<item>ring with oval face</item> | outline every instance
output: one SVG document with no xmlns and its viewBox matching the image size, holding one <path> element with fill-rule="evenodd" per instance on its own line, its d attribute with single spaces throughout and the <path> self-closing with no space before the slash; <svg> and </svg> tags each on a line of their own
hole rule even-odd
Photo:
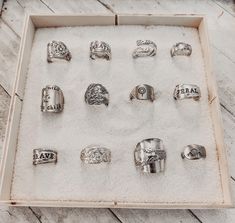
<svg viewBox="0 0 235 223">
<path fill-rule="evenodd" d="M 85 148 L 81 151 L 80 157 L 83 162 L 87 164 L 92 164 L 107 163 L 111 162 L 111 151 L 108 149 L 104 147 L 93 145 L 95 146 L 89 146 Z"/>
<path fill-rule="evenodd" d="M 199 87 L 197 85 L 191 84 L 178 84 L 180 85 L 176 85 L 173 95 L 173 96 L 175 100 L 188 99 L 192 98 L 197 101 L 198 100 L 199 100 L 201 96 L 201 92 Z"/>
<path fill-rule="evenodd" d="M 171 52 L 171 57 L 178 56 L 190 56 L 192 53 L 192 49 L 191 45 L 186 43 L 180 42 L 179 42 L 174 45 L 173 46 L 171 49 L 170 54 Z"/>
<path fill-rule="evenodd" d="M 48 163 L 56 163 L 57 161 L 57 152 L 54 150 L 47 149 L 43 149 L 39 148 L 40 149 L 34 149 L 33 152 L 33 165 Z"/>
<path fill-rule="evenodd" d="M 53 41 L 47 44 L 47 61 L 50 63 L 54 61 L 56 59 L 63 59 L 69 61 L 70 61 L 72 57 L 70 52 L 65 44 L 61 41 L 54 41 L 53 39 Z"/>
<path fill-rule="evenodd" d="M 47 85 L 46 87 L 42 89 L 41 107 L 41 111 L 44 112 L 58 113 L 63 111 L 64 107 L 64 98 L 62 90 L 57 86 L 55 85 Z"/>
<path fill-rule="evenodd" d="M 90 58 L 94 60 L 97 58 L 103 58 L 107 60 L 111 60 L 111 48 L 109 44 L 103 41 L 92 41 L 90 44 Z"/>
<path fill-rule="evenodd" d="M 148 138 L 150 139 L 145 139 L 138 143 L 136 146 L 134 153 L 134 157 L 135 163 L 137 167 L 140 167 L 140 170 L 145 173 L 153 173 L 162 172 L 165 170 L 166 152 L 162 140 L 157 138 Z"/>
<path fill-rule="evenodd" d="M 152 102 L 155 100 L 154 89 L 152 86 L 145 84 L 141 84 L 143 85 L 138 85 L 131 91 L 130 96 L 130 100 L 136 99 L 141 100 L 150 100 Z"/>
<path fill-rule="evenodd" d="M 89 85 L 85 93 L 85 102 L 90 105 L 99 105 L 103 104 L 107 106 L 108 106 L 109 102 L 109 94 L 107 90 L 103 85 L 99 84 L 97 84 L 93 83 Z"/>
<path fill-rule="evenodd" d="M 149 40 L 138 40 L 136 41 L 137 47 L 133 52 L 132 56 L 134 59 L 140 57 L 152 57 L 156 55 L 157 50 L 157 46 L 153 41 Z"/>
<path fill-rule="evenodd" d="M 204 158 L 206 158 L 206 150 L 204 146 L 195 144 L 190 144 L 192 145 L 188 145 L 184 147 L 184 151 L 181 153 L 181 157 L 184 159 L 185 158 L 189 160 L 194 160 Z"/>
</svg>

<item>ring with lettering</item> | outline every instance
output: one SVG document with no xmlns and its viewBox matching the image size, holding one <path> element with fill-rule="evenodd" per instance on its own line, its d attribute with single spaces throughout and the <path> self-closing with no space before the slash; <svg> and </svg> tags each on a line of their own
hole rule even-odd
<svg viewBox="0 0 235 223">
<path fill-rule="evenodd" d="M 184 147 L 184 151 L 181 153 L 181 157 L 184 159 L 185 158 L 189 160 L 194 160 L 204 158 L 206 158 L 206 150 L 204 146 L 195 144 L 190 144 L 192 145 L 188 145 Z"/>
<path fill-rule="evenodd" d="M 136 146 L 134 153 L 134 157 L 135 163 L 137 167 L 140 167 L 141 171 L 145 173 L 154 173 L 161 172 L 165 170 L 166 152 L 162 140 L 157 138 L 148 138 L 150 139 L 145 139 L 138 143 Z"/>
<path fill-rule="evenodd" d="M 145 84 L 141 84 L 143 85 L 139 85 L 134 88 L 131 92 L 129 98 L 130 96 L 130 100 L 136 99 L 141 100 L 150 100 L 152 103 L 155 99 L 154 88 L 152 86 Z"/>
<path fill-rule="evenodd" d="M 64 98 L 62 90 L 57 86 L 55 85 L 47 85 L 46 87 L 42 89 L 41 107 L 41 111 L 43 112 L 47 112 L 58 113 L 63 111 L 64 105 Z"/>
<path fill-rule="evenodd" d="M 53 39 L 53 41 L 47 44 L 47 60 L 50 64 L 51 63 L 56 59 L 63 59 L 69 61 L 70 61 L 72 57 L 70 52 L 65 44 L 61 41 L 54 41 Z"/>
<path fill-rule="evenodd" d="M 179 42 L 174 45 L 173 46 L 171 49 L 170 54 L 171 52 L 171 57 L 178 56 L 190 56 L 192 53 L 192 49 L 191 45 L 187 44 L 188 43 Z"/>
<path fill-rule="evenodd" d="M 44 149 L 38 148 L 40 149 L 34 149 L 33 152 L 33 165 L 48 163 L 56 163 L 57 161 L 57 152 L 54 150 Z"/>
<path fill-rule="evenodd" d="M 136 41 L 137 47 L 133 52 L 132 56 L 134 59 L 140 57 L 152 57 L 156 55 L 157 50 L 157 46 L 153 41 L 149 40 L 138 40 Z"/>
<path fill-rule="evenodd" d="M 176 85 L 173 95 L 173 96 L 175 100 L 188 99 L 192 98 L 197 101 L 198 100 L 199 100 L 201 96 L 201 92 L 199 87 L 197 85 L 189 84 L 178 84 L 180 85 Z"/>
<path fill-rule="evenodd" d="M 90 58 L 94 60 L 97 58 L 103 58 L 107 60 L 111 60 L 111 49 L 110 45 L 103 41 L 92 41 L 90 44 Z"/>
</svg>

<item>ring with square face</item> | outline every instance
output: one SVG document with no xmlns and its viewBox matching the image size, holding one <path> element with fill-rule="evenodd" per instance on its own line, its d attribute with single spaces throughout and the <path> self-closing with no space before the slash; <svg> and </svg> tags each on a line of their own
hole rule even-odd
<svg viewBox="0 0 235 223">
<path fill-rule="evenodd" d="M 156 55 L 157 50 L 157 46 L 153 41 L 149 40 L 138 40 L 136 41 L 137 47 L 133 52 L 132 57 L 135 59 L 139 57 L 152 57 Z"/>
<path fill-rule="evenodd" d="M 47 85 L 46 87 L 42 89 L 41 107 L 41 111 L 43 112 L 58 113 L 63 111 L 64 107 L 64 98 L 62 90 L 57 86 L 55 85 Z"/>
<path fill-rule="evenodd" d="M 56 163 L 57 161 L 57 152 L 54 150 L 47 149 L 43 149 L 39 148 L 40 149 L 34 149 L 33 152 L 33 165 L 48 163 Z"/>
<path fill-rule="evenodd" d="M 181 157 L 184 159 L 185 158 L 189 160 L 195 160 L 203 158 L 206 158 L 206 150 L 204 146 L 195 144 L 190 144 L 192 145 L 188 145 L 184 147 L 184 151 L 181 153 Z"/>
<path fill-rule="evenodd" d="M 173 95 L 174 99 L 177 100 L 186 99 L 190 99 L 192 98 L 197 101 L 199 100 L 201 96 L 201 92 L 199 87 L 197 85 L 191 84 L 178 84 L 180 85 L 176 85 Z"/>
<path fill-rule="evenodd" d="M 155 100 L 154 89 L 152 86 L 145 84 L 141 84 L 143 85 L 137 85 L 131 92 L 129 98 L 130 96 L 130 100 L 136 99 L 139 100 L 150 100 L 152 102 Z"/>
<path fill-rule="evenodd" d="M 95 40 L 97 41 L 92 41 L 90 44 L 90 58 L 94 60 L 97 58 L 103 58 L 107 60 L 111 60 L 111 48 L 109 44 L 103 41 L 99 41 Z"/>
<path fill-rule="evenodd" d="M 57 59 L 63 59 L 67 61 L 70 61 L 72 57 L 70 52 L 65 44 L 61 41 L 54 41 L 53 39 L 53 41 L 47 44 L 47 61 L 50 63 Z"/>
<path fill-rule="evenodd" d="M 191 45 L 186 43 L 180 42 L 179 42 L 174 45 L 173 46 L 171 49 L 170 54 L 171 52 L 171 57 L 178 56 L 190 56 L 192 53 L 192 49 Z"/>
</svg>

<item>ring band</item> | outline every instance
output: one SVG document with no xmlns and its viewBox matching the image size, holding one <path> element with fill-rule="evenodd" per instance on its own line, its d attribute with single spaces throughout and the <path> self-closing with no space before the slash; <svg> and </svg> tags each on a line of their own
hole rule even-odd
<svg viewBox="0 0 235 223">
<path fill-rule="evenodd" d="M 107 60 L 111 60 L 111 47 L 106 42 L 102 41 L 92 41 L 90 44 L 90 58 L 94 60 L 97 58 L 103 58 Z"/>
<path fill-rule="evenodd" d="M 130 100 L 136 99 L 141 100 L 150 100 L 152 102 L 155 100 L 154 89 L 152 86 L 145 84 L 144 84 L 136 86 L 131 92 L 130 95 Z"/>
<path fill-rule="evenodd" d="M 53 150 L 44 149 L 38 148 L 40 149 L 34 149 L 33 152 L 33 165 L 48 163 L 56 163 L 57 161 L 57 152 Z"/>
<path fill-rule="evenodd" d="M 43 112 L 47 112 L 58 113 L 63 111 L 64 105 L 64 98 L 62 90 L 57 86 L 55 85 L 47 85 L 46 87 L 42 89 L 41 107 L 41 111 Z"/>
<path fill-rule="evenodd" d="M 55 60 L 53 59 L 63 59 L 69 61 L 70 61 L 72 57 L 70 52 L 65 44 L 61 41 L 54 41 L 53 39 L 53 41 L 47 44 L 47 60 L 50 64 L 51 63 Z"/>
<path fill-rule="evenodd" d="M 206 150 L 204 146 L 195 144 L 193 144 L 185 146 L 184 151 L 181 153 L 181 157 L 184 159 L 185 158 L 189 160 L 194 160 L 204 158 L 206 158 Z"/>
<path fill-rule="evenodd" d="M 173 46 L 171 49 L 170 54 L 171 52 L 171 57 L 178 56 L 190 56 L 192 53 L 192 49 L 191 45 L 186 43 L 180 42 L 179 42 L 174 45 Z"/>
<path fill-rule="evenodd" d="M 176 85 L 173 95 L 173 96 L 175 100 L 188 99 L 192 98 L 197 101 L 198 100 L 199 100 L 201 96 L 201 92 L 199 87 L 197 85 L 189 84 L 179 84 L 181 85 Z"/>
<path fill-rule="evenodd" d="M 108 149 L 104 147 L 98 146 L 89 146 L 85 148 L 81 151 L 81 153 L 80 157 L 83 162 L 87 164 L 92 164 L 107 163 L 111 162 L 111 151 Z"/>
<path fill-rule="evenodd" d="M 163 142 L 161 139 L 155 138 L 149 138 L 151 139 L 147 139 L 143 140 L 137 144 L 135 149 L 134 154 L 135 163 L 137 167 L 140 167 L 141 171 L 145 173 L 155 173 L 164 171 L 165 169 L 166 152 L 164 148 Z"/>
<path fill-rule="evenodd" d="M 156 55 L 157 50 L 157 46 L 153 41 L 149 40 L 138 40 L 136 41 L 137 47 L 133 52 L 132 56 L 134 59 L 140 57 L 152 57 Z"/>
</svg>

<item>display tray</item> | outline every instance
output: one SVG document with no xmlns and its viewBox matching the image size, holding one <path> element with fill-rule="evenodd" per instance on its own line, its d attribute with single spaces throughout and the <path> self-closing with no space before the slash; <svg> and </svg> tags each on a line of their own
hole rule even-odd
<svg viewBox="0 0 235 223">
<path fill-rule="evenodd" d="M 15 84 L 8 121 L 1 169 L 0 202 L 5 205 L 28 206 L 142 208 L 219 208 L 232 206 L 226 155 L 216 83 L 212 72 L 209 45 L 205 17 L 198 15 L 72 15 L 28 15 L 25 20 L 20 50 Z M 134 150 L 137 143 L 141 140 L 152 137 L 162 139 L 167 153 L 166 168 L 163 173 L 151 174 L 142 174 L 134 165 Z M 41 97 L 41 89 L 49 84 L 56 84 L 62 89 L 65 99 L 64 112 L 57 114 L 45 114 L 40 111 Z M 80 153 L 83 148 L 93 144 L 103 145 L 112 151 L 112 160 L 110 164 L 92 165 L 83 164 L 80 158 Z M 88 106 L 84 101 L 84 93 L 90 83 L 100 83 L 108 89 L 110 96 L 110 106 Z M 73 56 L 71 62 L 61 61 L 46 63 L 46 45 L 53 40 L 64 41 Z M 202 96 L 199 101 L 189 100 L 174 101 L 173 94 L 175 86 L 182 83 L 200 86 Z M 111 61 L 101 60 L 90 60 L 89 55 L 89 45 L 92 40 L 101 40 L 110 44 L 112 51 Z M 158 45 L 156 57 L 132 59 L 132 53 L 138 40 L 150 39 Z M 132 89 L 139 84 L 148 84 L 154 87 L 157 99 L 152 103 L 148 101 L 129 101 L 129 95 Z M 32 155 L 35 148 L 57 149 L 59 161 L 55 164 L 32 165 Z M 206 159 L 194 160 L 183 160 L 180 155 L 184 146 L 190 144 L 200 144 L 206 147 L 207 155 Z M 186 42 L 192 46 L 193 52 L 190 57 L 170 57 L 170 49 L 177 42 Z"/>
</svg>

